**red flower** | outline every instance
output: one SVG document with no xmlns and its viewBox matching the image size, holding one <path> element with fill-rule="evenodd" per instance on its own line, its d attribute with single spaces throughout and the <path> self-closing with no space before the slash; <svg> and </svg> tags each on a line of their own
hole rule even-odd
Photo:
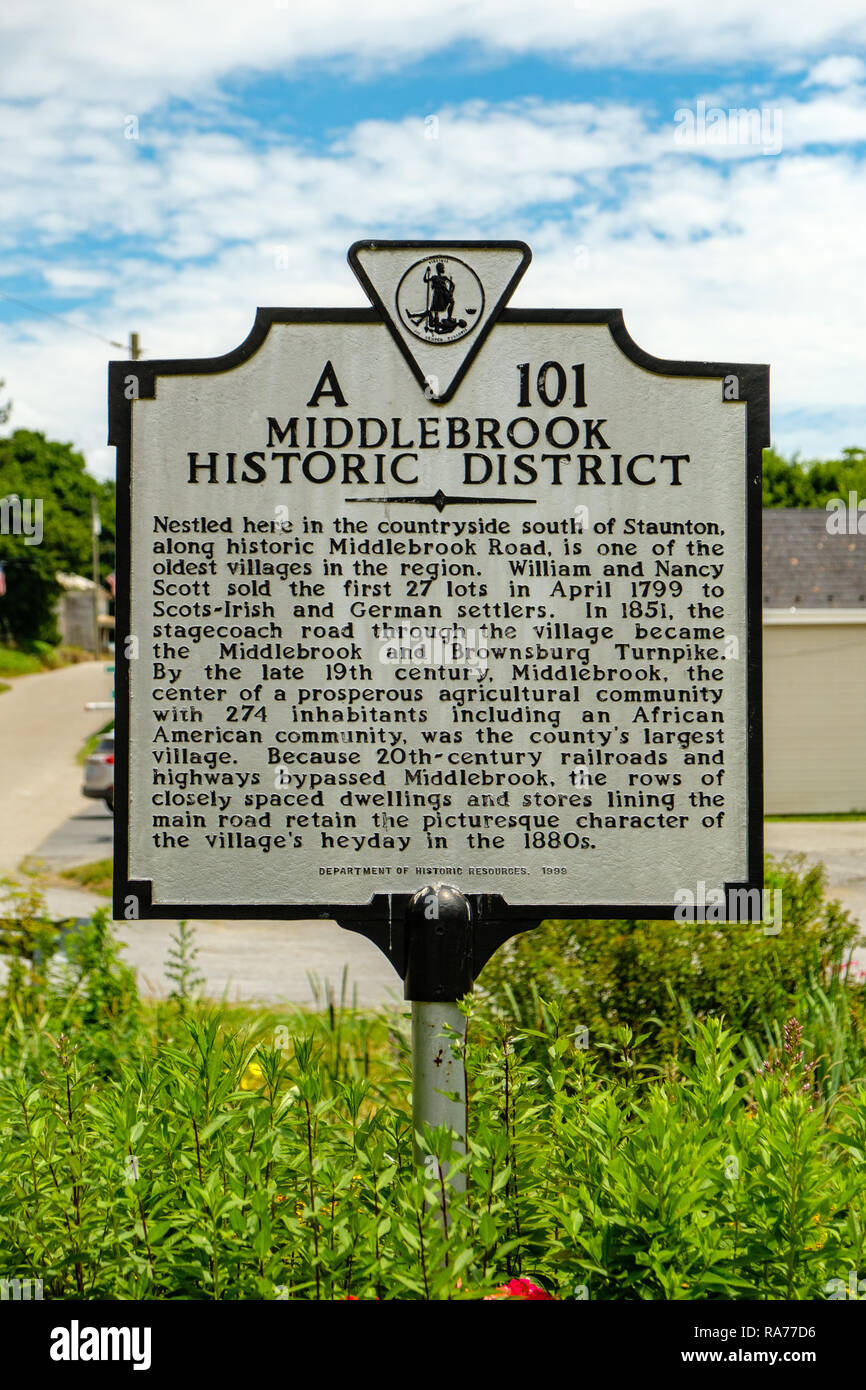
<svg viewBox="0 0 866 1390">
<path fill-rule="evenodd" d="M 493 1294 L 485 1296 L 484 1301 L 488 1301 L 509 1298 L 524 1300 L 552 1300 L 553 1296 L 546 1292 L 540 1287 L 525 1279 L 519 1278 L 514 1278 L 496 1289 Z"/>
</svg>

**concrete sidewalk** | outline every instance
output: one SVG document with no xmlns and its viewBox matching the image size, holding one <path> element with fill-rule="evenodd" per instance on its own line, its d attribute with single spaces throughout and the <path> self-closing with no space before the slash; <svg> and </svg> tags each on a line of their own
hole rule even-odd
<svg viewBox="0 0 866 1390">
<path fill-rule="evenodd" d="M 790 853 L 804 854 L 809 864 L 823 863 L 827 872 L 827 895 L 838 900 L 859 922 L 866 934 L 866 820 L 860 821 L 772 821 L 764 824 L 765 851 L 777 857 Z"/>
<path fill-rule="evenodd" d="M 41 859 L 50 871 L 107 857 L 112 853 L 112 820 L 101 804 L 81 797 L 82 770 L 75 757 L 85 738 L 106 724 L 111 711 L 84 711 L 84 702 L 110 699 L 113 678 L 102 660 L 15 679 L 0 697 L 0 764 L 4 794 L 0 801 L 0 876 L 9 875 L 27 884 L 17 871 L 23 858 Z M 195 923 L 199 966 L 209 997 L 311 1004 L 316 1000 L 309 973 L 330 984 L 339 995 L 344 967 L 348 967 L 348 1001 L 355 995 L 361 1007 L 373 1007 L 402 999 L 402 982 L 380 951 L 365 938 L 327 922 L 233 921 Z M 116 924 L 117 937 L 128 947 L 124 957 L 135 969 L 143 993 L 164 995 L 171 986 L 164 973 L 174 923 L 167 921 Z M 71 887 L 46 889 L 47 908 L 52 918 L 89 917 L 95 908 L 109 905 L 107 899 Z"/>
<path fill-rule="evenodd" d="M 311 1006 L 327 998 L 328 986 L 339 1002 L 344 968 L 347 972 L 345 1002 L 363 1008 L 402 1005 L 403 983 L 384 955 L 363 936 L 344 930 L 328 920 L 292 921 L 193 921 L 197 949 L 196 968 L 205 979 L 204 992 L 209 998 L 270 1004 L 288 1003 Z M 124 945 L 123 959 L 135 969 L 140 992 L 149 997 L 165 997 L 173 986 L 165 973 L 172 933 L 177 931 L 177 922 L 165 920 L 114 923 L 115 937 Z M 54 919 L 90 917 L 96 909 L 109 906 L 108 899 L 76 889 L 49 888 L 44 892 L 48 914 Z"/>
<path fill-rule="evenodd" d="M 314 1003 L 314 993 L 308 980 L 308 971 L 339 990 L 344 963 L 349 969 L 349 999 L 356 988 L 358 1004 L 365 1007 L 402 1002 L 402 982 L 380 951 L 363 937 L 344 931 L 331 922 L 305 922 L 201 922 L 194 924 L 199 948 L 198 964 L 208 980 L 208 994 L 236 999 Z M 827 868 L 829 896 L 839 899 L 866 931 L 866 822 L 769 822 L 765 827 L 765 848 L 770 854 L 804 853 L 810 865 L 822 861 Z M 173 923 L 147 922 L 138 924 L 117 924 L 118 937 L 130 946 L 126 957 L 138 969 L 143 989 L 162 994 L 167 987 L 163 969 Z M 866 946 L 855 951 L 855 962 L 866 968 Z"/>
<path fill-rule="evenodd" d="M 84 803 L 80 791 L 84 770 L 75 760 L 83 741 L 111 718 L 111 711 L 84 711 L 85 702 L 110 700 L 113 681 L 104 661 L 81 663 L 55 671 L 14 678 L 10 689 L 0 695 L 0 764 L 3 794 L 0 798 L 0 873 L 15 873 L 20 863 L 60 823 Z"/>
<path fill-rule="evenodd" d="M 197 966 L 206 979 L 206 992 L 213 998 L 312 1005 L 317 997 L 309 976 L 328 983 L 339 996 L 344 966 L 348 968 L 348 1001 L 355 997 L 360 1007 L 402 1004 L 402 982 L 380 951 L 363 937 L 343 930 L 331 922 L 316 920 L 297 922 L 232 920 L 194 923 L 198 950 Z M 829 896 L 839 899 L 866 931 L 866 821 L 814 822 L 768 822 L 765 827 L 765 849 L 778 858 L 789 853 L 804 854 L 808 863 L 824 862 L 827 872 Z M 171 986 L 164 972 L 174 922 L 150 921 L 114 925 L 118 937 L 126 946 L 125 958 L 136 970 L 143 993 L 163 997 Z M 87 916 L 108 900 L 73 889 L 48 889 L 46 899 L 52 916 Z M 56 832 L 43 848 L 68 848 L 68 839 Z M 855 962 L 866 968 L 866 945 L 855 952 Z"/>
</svg>

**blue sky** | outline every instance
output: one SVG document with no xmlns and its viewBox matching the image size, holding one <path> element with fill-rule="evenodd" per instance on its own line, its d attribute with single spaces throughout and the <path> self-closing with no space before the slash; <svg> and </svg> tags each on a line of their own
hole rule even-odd
<svg viewBox="0 0 866 1390">
<path fill-rule="evenodd" d="M 603 6 L 562 0 L 477 0 L 470 6 L 451 0 L 321 0 L 315 9 L 291 0 L 187 0 L 184 6 L 141 0 L 107 8 L 100 0 L 7 0 L 0 19 L 0 370 L 15 407 L 10 423 L 74 442 L 100 476 L 113 472 L 113 452 L 105 445 L 105 362 L 135 329 L 150 357 L 224 352 L 245 337 L 258 304 L 360 304 L 363 297 L 344 260 L 349 243 L 362 236 L 524 237 L 535 256 L 514 303 L 622 307 L 633 338 L 659 356 L 769 361 L 772 369 L 774 443 L 784 451 L 822 457 L 866 440 L 863 231 L 866 220 L 866 15 L 859 0 L 815 4 L 733 0 L 715 9 L 683 0 L 611 0 Z"/>
</svg>

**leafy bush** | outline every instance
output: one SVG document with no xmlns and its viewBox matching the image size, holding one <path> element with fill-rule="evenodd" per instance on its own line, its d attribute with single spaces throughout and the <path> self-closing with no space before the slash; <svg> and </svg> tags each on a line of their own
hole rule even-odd
<svg viewBox="0 0 866 1390">
<path fill-rule="evenodd" d="M 49 669 L 58 669 L 63 663 L 57 648 L 48 642 L 38 640 L 34 640 L 22 644 L 24 650 L 37 658 L 42 667 Z"/>
<path fill-rule="evenodd" d="M 490 1297 L 509 1280 L 527 1279 L 557 1299 L 809 1299 L 826 1297 L 830 1280 L 862 1272 L 866 1253 L 866 1096 L 860 1019 L 864 989 L 838 972 L 810 995 L 811 1023 L 789 1018 L 752 1037 L 676 1005 L 685 1022 L 675 1050 L 659 1071 L 659 1026 L 639 1033 L 609 1018 L 604 1046 L 574 1027 L 571 995 L 534 995 L 535 1027 L 520 1027 L 482 995 L 470 1002 L 465 1053 L 469 1150 L 460 1154 L 448 1130 L 427 1131 L 419 1141 L 433 1161 L 419 1168 L 413 1160 L 408 1025 L 405 1015 L 366 1016 L 331 999 L 324 1012 L 283 1015 L 202 1005 L 192 997 L 192 935 L 176 948 L 186 973 L 176 1001 L 144 1006 L 110 936 L 104 912 L 66 936 L 43 918 L 31 893 L 7 913 L 7 950 L 20 943 L 0 999 L 0 1278 L 42 1278 L 46 1298 L 339 1299 L 458 1299 Z M 816 915 L 809 891 L 801 894 L 800 923 Z"/>
<path fill-rule="evenodd" d="M 92 661 L 92 654 L 74 646 L 54 646 L 42 641 L 22 641 L 16 646 L 0 645 L 0 675 L 14 677 L 30 674 L 35 674 L 47 669 L 58 669 L 69 664 L 77 664 L 84 660 Z"/>
<path fill-rule="evenodd" d="M 679 1054 L 689 1014 L 699 1019 L 722 1014 L 733 1028 L 762 1039 L 794 1013 L 844 966 L 859 935 L 859 925 L 835 903 L 823 899 L 825 876 L 821 866 L 805 870 L 800 856 L 778 863 L 767 859 L 766 886 L 781 893 L 782 925 L 779 934 L 769 934 L 762 925 L 613 920 L 553 921 L 511 940 L 488 963 L 478 981 L 491 1006 L 520 1026 L 539 1027 L 541 997 L 554 992 L 562 996 L 563 1024 L 571 1029 L 587 1029 L 594 1046 L 606 1049 L 621 1025 L 646 1034 L 644 1060 L 657 1066 Z M 858 1005 L 849 1025 L 863 1038 L 864 1016 Z"/>
<path fill-rule="evenodd" d="M 0 675 L 14 677 L 37 673 L 43 669 L 42 661 L 36 655 L 27 651 L 6 645 L 0 645 Z"/>
<path fill-rule="evenodd" d="M 0 916 L 0 949 L 11 957 L 5 986 L 0 996 L 0 1065 L 24 1070 L 34 1076 L 53 1051 L 53 1035 L 64 1030 L 85 1039 L 88 1062 L 98 1071 L 111 1070 L 126 1047 L 137 1039 L 140 1027 L 140 1006 L 133 971 L 124 964 L 112 933 L 107 909 L 99 909 L 90 920 L 54 922 L 46 916 L 40 895 L 34 887 L 23 890 L 7 883 L 5 915 Z"/>
<path fill-rule="evenodd" d="M 524 1035 L 475 1033 L 468 1045 L 470 1154 L 456 1154 L 448 1131 L 428 1132 L 424 1146 L 438 1160 L 421 1171 L 413 1165 L 405 1038 L 392 1033 L 390 1068 L 379 1058 L 367 1077 L 356 1059 L 335 1076 L 331 1044 L 320 1019 L 292 1032 L 280 1048 L 222 1028 L 216 1013 L 186 1017 L 178 1038 L 98 1079 L 69 1035 L 60 1035 L 43 1079 L 8 1067 L 0 1084 L 2 1275 L 41 1278 L 51 1298 L 479 1298 L 516 1275 L 532 1278 L 555 1297 L 617 1299 L 820 1298 L 829 1280 L 862 1268 L 866 1198 L 866 1096 L 858 1088 L 830 1105 L 784 1087 L 776 1075 L 748 1076 L 736 1038 L 715 1021 L 697 1025 L 695 1043 L 676 1083 L 639 1082 L 627 1063 L 634 1039 L 622 1030 L 621 1074 L 611 1082 L 558 1030 L 553 1003 L 542 1058 Z M 439 1217 L 440 1198 L 458 1170 L 467 1173 L 467 1194 L 452 1193 L 444 1226 Z"/>
</svg>

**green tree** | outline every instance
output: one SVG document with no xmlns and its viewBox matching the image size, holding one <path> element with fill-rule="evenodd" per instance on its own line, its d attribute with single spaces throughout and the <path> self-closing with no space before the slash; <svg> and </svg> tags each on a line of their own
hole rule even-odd
<svg viewBox="0 0 866 1390">
<path fill-rule="evenodd" d="M 842 449 L 842 458 L 822 461 L 801 462 L 796 454 L 788 460 L 772 449 L 765 450 L 763 457 L 763 504 L 764 508 L 783 507 L 824 508 L 830 498 L 839 497 L 847 501 L 849 492 L 855 492 L 860 499 L 866 497 L 866 450 L 856 447 Z"/>
<path fill-rule="evenodd" d="M 42 541 L 38 544 L 27 544 L 28 536 L 9 533 L 9 527 L 0 537 L 0 559 L 6 574 L 6 594 L 0 598 L 0 628 L 8 639 L 24 644 L 36 640 L 54 642 L 58 640 L 54 609 L 58 597 L 57 572 L 91 573 L 91 496 L 96 496 L 102 531 L 100 539 L 100 578 L 103 583 L 114 566 L 115 529 L 114 482 L 100 482 L 87 473 L 83 457 L 68 444 L 47 440 L 42 433 L 18 429 L 0 441 L 0 499 L 14 497 L 42 505 Z"/>
<path fill-rule="evenodd" d="M 0 401 L 0 426 L 5 425 L 8 421 L 11 414 L 12 406 L 11 399 L 4 404 Z M 2 393 L 5 383 L 4 379 L 0 378 L 0 393 Z"/>
</svg>

